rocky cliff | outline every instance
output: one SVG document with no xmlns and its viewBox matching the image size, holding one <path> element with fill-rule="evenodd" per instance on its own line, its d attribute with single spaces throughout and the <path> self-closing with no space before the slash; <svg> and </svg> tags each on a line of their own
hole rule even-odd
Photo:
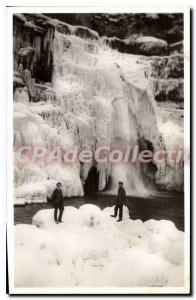
<svg viewBox="0 0 196 300">
<path fill-rule="evenodd" d="M 74 25 L 81 25 L 92 29 L 98 32 L 100 36 L 105 36 L 105 41 L 114 49 L 116 49 L 121 52 L 146 55 L 167 55 L 175 51 L 183 53 L 183 14 L 149 14 L 145 13 L 141 14 L 134 13 L 126 14 L 112 14 L 100 13 L 98 14 L 48 14 L 48 16 L 67 22 Z"/>
<path fill-rule="evenodd" d="M 85 14 L 79 13 L 81 14 L 47 14 L 48 16 L 62 21 L 74 25 L 81 25 L 92 29 L 98 32 L 100 36 L 115 37 L 121 39 L 125 39 L 132 35 L 152 36 L 166 41 L 170 44 L 172 44 L 183 40 L 183 14 L 177 13 L 164 14 L 148 13 L 126 13 L 122 14 L 116 13 L 115 14 L 99 13 L 90 14 L 86 13 Z"/>
</svg>

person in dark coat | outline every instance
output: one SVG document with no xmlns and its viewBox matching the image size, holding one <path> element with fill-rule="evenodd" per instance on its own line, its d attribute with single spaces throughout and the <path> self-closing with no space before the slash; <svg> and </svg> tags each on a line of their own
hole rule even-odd
<svg viewBox="0 0 196 300">
<path fill-rule="evenodd" d="M 62 222 L 62 218 L 64 209 L 64 200 L 62 191 L 61 187 L 61 183 L 60 182 L 55 186 L 57 186 L 55 190 L 53 191 L 52 195 L 51 200 L 54 206 L 54 219 L 57 224 Z M 59 211 L 59 217 L 58 214 L 58 209 Z"/>
<path fill-rule="evenodd" d="M 118 222 L 122 221 L 123 213 L 123 205 L 127 204 L 126 203 L 126 192 L 124 188 L 123 187 L 123 182 L 119 182 L 119 186 L 117 198 L 116 205 L 114 209 L 114 215 L 111 215 L 111 217 L 117 217 L 118 209 L 119 211 L 119 219 L 116 221 Z"/>
</svg>

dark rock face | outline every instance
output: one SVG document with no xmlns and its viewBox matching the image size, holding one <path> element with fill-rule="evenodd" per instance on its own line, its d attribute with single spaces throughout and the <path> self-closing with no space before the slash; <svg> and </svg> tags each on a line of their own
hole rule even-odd
<svg viewBox="0 0 196 300">
<path fill-rule="evenodd" d="M 53 65 L 52 45 L 54 36 L 54 32 L 55 28 L 50 19 L 44 15 L 36 14 L 15 14 L 13 17 L 13 41 L 14 71 L 18 72 L 18 79 L 20 75 L 20 81 L 25 83 L 28 89 L 29 95 L 30 100 L 34 101 L 35 95 L 35 90 L 34 86 L 35 82 L 46 82 L 51 80 Z M 18 86 L 19 82 L 15 80 L 14 88 Z"/>
<path fill-rule="evenodd" d="M 178 13 L 170 14 L 154 14 L 156 13 L 151 14 L 147 13 L 148 14 L 132 14 L 131 21 L 131 32 L 134 33 L 142 33 L 142 35 L 147 36 L 153 36 L 157 38 L 162 39 L 168 42 L 169 43 L 173 43 L 183 39 L 183 14 L 176 14 Z"/>
<path fill-rule="evenodd" d="M 104 36 L 105 35 L 109 37 L 113 37 L 115 36 L 121 39 L 125 38 L 128 36 L 129 22 L 129 15 L 127 14 L 95 14 L 93 15 L 92 16 L 92 28 L 93 28 L 98 31 L 100 35 Z"/>
<path fill-rule="evenodd" d="M 134 34 L 146 36 L 153 36 L 157 38 L 165 40 L 169 43 L 174 43 L 183 40 L 183 14 L 177 13 L 171 14 L 158 14 L 140 13 L 108 14 L 106 13 L 84 14 L 45 14 L 53 18 L 55 18 L 73 25 L 80 25 L 85 26 L 94 30 L 98 32 L 100 36 L 115 37 L 122 39 L 128 38 L 129 36 Z"/>
</svg>

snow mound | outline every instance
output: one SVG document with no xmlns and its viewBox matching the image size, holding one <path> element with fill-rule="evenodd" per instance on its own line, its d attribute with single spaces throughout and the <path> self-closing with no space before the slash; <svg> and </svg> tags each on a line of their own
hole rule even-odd
<svg viewBox="0 0 196 300">
<path fill-rule="evenodd" d="M 167 42 L 161 39 L 158 39 L 154 37 L 150 36 L 142 36 L 140 37 L 139 37 L 135 40 L 139 43 L 152 43 L 150 42 L 154 43 L 152 42 L 156 43 L 160 43 L 164 45 L 167 45 Z"/>
<path fill-rule="evenodd" d="M 140 220 L 133 220 L 129 219 L 128 209 L 124 207 L 124 212 L 123 221 L 118 223 L 115 218 L 111 218 L 109 214 L 113 213 L 114 207 L 108 207 L 101 211 L 96 205 L 86 204 L 77 209 L 73 207 L 64 207 L 63 223 L 58 225 L 53 222 L 53 209 L 41 210 L 33 217 L 32 225 L 15 225 L 15 286 L 20 287 L 94 287 L 98 286 L 103 287 L 113 286 L 124 287 L 144 287 L 183 286 L 184 282 L 183 273 L 183 250 L 184 233 L 177 230 L 175 226 L 172 222 L 163 220 L 159 221 L 151 220 L 144 222 Z"/>
</svg>

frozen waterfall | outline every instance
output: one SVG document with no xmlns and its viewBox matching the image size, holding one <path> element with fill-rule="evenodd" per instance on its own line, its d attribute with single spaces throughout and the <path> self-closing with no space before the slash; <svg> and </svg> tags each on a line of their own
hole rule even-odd
<svg viewBox="0 0 196 300">
<path fill-rule="evenodd" d="M 76 146 L 80 149 L 89 149 L 94 150 L 102 146 L 107 146 L 111 149 L 120 149 L 129 145 L 137 144 L 140 137 L 152 142 L 154 150 L 166 148 L 161 129 L 161 118 L 153 96 L 151 82 L 144 76 L 146 65 L 137 63 L 138 55 L 124 54 L 109 48 L 97 34 L 89 29 L 79 28 L 65 24 L 68 33 L 59 32 L 59 23 L 55 20 L 53 41 L 50 29 L 49 33 L 48 44 L 50 48 L 49 54 L 53 53 L 52 83 L 37 82 L 31 78 L 26 79 L 29 84 L 25 84 L 25 67 L 19 64 L 15 68 L 17 81 L 24 80 L 24 87 L 16 87 L 14 95 L 14 146 L 15 152 L 22 146 L 31 145 L 32 147 L 45 146 L 49 150 L 58 145 L 64 151 Z M 38 161 L 25 164 L 15 163 L 15 193 L 16 203 L 42 201 L 46 201 L 46 196 L 49 196 L 57 181 L 62 181 L 65 196 L 83 196 L 83 185 L 87 178 L 92 166 L 96 166 L 99 176 L 98 191 L 106 190 L 111 193 L 116 193 L 117 183 L 119 179 L 123 181 L 128 194 L 146 195 L 150 192 L 144 185 L 139 162 L 134 164 L 121 162 L 113 164 L 108 161 L 104 163 L 98 163 L 94 161 L 87 163 L 77 162 L 73 164 L 58 161 L 48 165 L 43 159 Z M 158 166 L 157 176 L 158 180 L 166 166 Z M 34 93 L 34 101 L 29 101 L 28 86 Z M 29 153 L 23 152 L 23 156 L 27 157 Z M 40 55 L 38 50 L 36 55 Z"/>
</svg>

